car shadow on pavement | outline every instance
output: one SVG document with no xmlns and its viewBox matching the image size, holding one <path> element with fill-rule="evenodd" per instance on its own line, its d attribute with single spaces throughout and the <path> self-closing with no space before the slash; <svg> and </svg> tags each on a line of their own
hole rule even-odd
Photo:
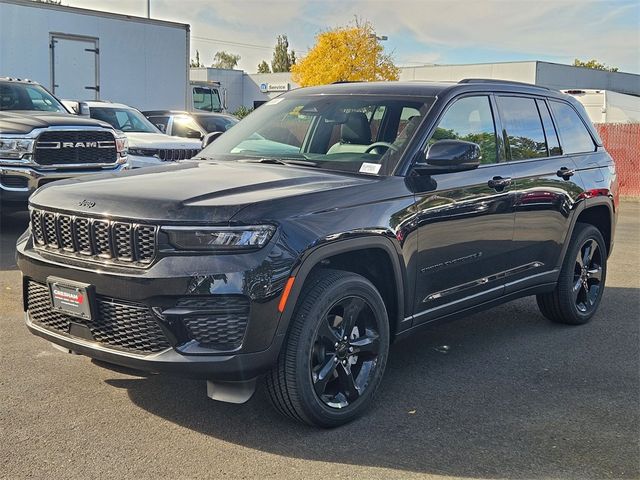
<svg viewBox="0 0 640 480">
<path fill-rule="evenodd" d="M 214 402 L 205 396 L 205 382 L 157 375 L 144 378 L 107 380 L 110 385 L 126 389 L 131 400 L 145 410 L 184 427 L 232 443 L 273 454 L 319 461 L 390 468 L 405 471 L 476 478 L 637 478 L 639 474 L 637 441 L 638 423 L 638 324 L 632 312 L 638 312 L 639 289 L 609 287 L 600 311 L 589 325 L 578 327 L 551 324 L 539 314 L 532 298 L 524 299 L 452 323 L 430 327 L 426 332 L 393 346 L 383 384 L 372 409 L 362 418 L 342 428 L 324 430 L 303 426 L 281 417 L 270 407 L 264 387 L 244 406 Z"/>
<path fill-rule="evenodd" d="M 27 210 L 18 212 L 3 212 L 0 216 L 0 271 L 17 269 L 15 258 L 15 250 L 16 242 L 19 237 L 27 229 L 29 218 Z"/>
</svg>

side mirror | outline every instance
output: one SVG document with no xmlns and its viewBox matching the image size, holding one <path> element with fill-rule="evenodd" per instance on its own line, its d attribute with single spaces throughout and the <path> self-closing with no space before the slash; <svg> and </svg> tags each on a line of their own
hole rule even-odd
<svg viewBox="0 0 640 480">
<path fill-rule="evenodd" d="M 427 175 L 441 173 L 448 173 L 460 171 L 470 170 L 478 167 L 481 159 L 481 152 L 480 147 L 476 143 L 458 140 L 440 140 L 430 146 L 425 156 L 424 161 L 417 162 L 414 166 L 414 170 L 421 174 Z"/>
<path fill-rule="evenodd" d="M 158 123 L 154 125 L 163 133 L 166 133 L 166 125 L 161 123 Z"/>
<path fill-rule="evenodd" d="M 195 130 L 188 130 L 186 133 L 186 138 L 190 138 L 203 139 L 203 136 L 199 131 Z"/>
<path fill-rule="evenodd" d="M 223 134 L 225 132 L 216 131 L 214 132 L 209 133 L 203 137 L 202 142 L 202 148 L 206 147 L 219 137 L 219 136 Z"/>
</svg>

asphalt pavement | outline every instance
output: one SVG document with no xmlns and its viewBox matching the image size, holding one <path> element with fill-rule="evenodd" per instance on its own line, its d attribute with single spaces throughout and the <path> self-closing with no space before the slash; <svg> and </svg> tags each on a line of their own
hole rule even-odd
<svg viewBox="0 0 640 480">
<path fill-rule="evenodd" d="M 263 388 L 245 405 L 230 405 L 207 399 L 204 382 L 165 376 L 141 376 L 128 370 L 108 368 L 85 357 L 61 353 L 44 340 L 29 334 L 23 323 L 20 274 L 13 261 L 13 245 L 28 221 L 23 214 L 4 219 L 0 232 L 0 478 L 86 479 L 91 478 L 248 478 L 353 479 L 391 478 L 640 479 L 640 202 L 627 202 L 622 205 L 614 252 L 610 260 L 607 286 L 600 310 L 589 325 L 574 327 L 551 324 L 540 315 L 533 298 L 525 298 L 452 323 L 434 326 L 419 336 L 393 346 L 387 370 L 375 405 L 366 416 L 347 426 L 332 430 L 320 430 L 292 423 L 270 408 Z"/>
</svg>

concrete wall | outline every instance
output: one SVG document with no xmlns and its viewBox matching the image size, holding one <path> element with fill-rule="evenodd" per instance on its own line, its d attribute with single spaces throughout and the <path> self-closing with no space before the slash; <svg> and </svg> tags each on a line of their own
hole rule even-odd
<svg viewBox="0 0 640 480">
<path fill-rule="evenodd" d="M 99 60 L 99 72 L 100 98 L 131 105 L 142 110 L 161 108 L 185 109 L 188 77 L 189 26 L 74 8 L 39 4 L 30 1 L 0 0 L 0 76 L 7 76 L 32 79 L 51 89 L 51 62 L 49 44 L 50 33 L 60 33 L 98 38 L 100 51 Z"/>
</svg>

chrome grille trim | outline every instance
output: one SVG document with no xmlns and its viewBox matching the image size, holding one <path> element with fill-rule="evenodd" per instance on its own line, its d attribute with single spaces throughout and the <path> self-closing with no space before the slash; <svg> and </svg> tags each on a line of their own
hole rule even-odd
<svg viewBox="0 0 640 480">
<path fill-rule="evenodd" d="M 146 267 L 155 259 L 157 248 L 157 235 L 159 230 L 157 226 L 73 215 L 32 209 L 30 214 L 31 230 L 35 248 L 51 253 L 102 263 L 124 264 L 129 266 Z"/>
</svg>

